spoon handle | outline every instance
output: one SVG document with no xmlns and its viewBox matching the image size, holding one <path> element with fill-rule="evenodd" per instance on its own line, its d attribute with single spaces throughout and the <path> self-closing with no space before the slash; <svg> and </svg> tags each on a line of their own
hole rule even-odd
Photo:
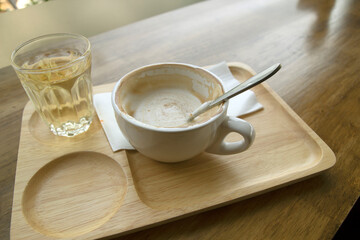
<svg viewBox="0 0 360 240">
<path fill-rule="evenodd" d="M 216 99 L 210 103 L 208 107 L 210 108 L 219 104 L 249 89 L 266 80 L 272 76 L 278 71 L 280 70 L 281 66 L 281 64 L 277 63 L 263 71 L 250 78 L 244 82 L 238 85 L 221 96 Z"/>
</svg>

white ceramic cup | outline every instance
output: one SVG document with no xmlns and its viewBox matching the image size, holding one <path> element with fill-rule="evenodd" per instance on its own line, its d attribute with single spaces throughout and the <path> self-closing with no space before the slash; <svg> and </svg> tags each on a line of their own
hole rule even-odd
<svg viewBox="0 0 360 240">
<path fill-rule="evenodd" d="M 116 96 L 120 94 L 127 94 L 124 82 L 135 79 L 145 79 L 149 76 L 155 76 L 158 74 L 164 74 L 170 79 L 175 75 L 190 78 L 193 83 L 193 90 L 199 93 L 205 94 L 210 91 L 208 88 L 215 85 L 221 86 L 222 93 L 224 88 L 221 81 L 215 75 L 203 68 L 188 64 L 178 63 L 160 63 L 141 67 L 127 74 L 120 79 L 115 86 L 112 92 L 112 102 L 117 122 L 122 132 L 135 149 L 147 157 L 163 162 L 178 162 L 189 159 L 205 151 L 210 153 L 219 154 L 234 154 L 244 151 L 250 147 L 254 140 L 255 136 L 255 131 L 251 124 L 246 121 L 235 117 L 227 116 L 228 101 L 224 103 L 216 114 L 204 122 L 186 127 L 175 127 L 173 128 L 157 127 L 140 122 L 126 112 L 119 101 Z M 243 136 L 243 140 L 235 142 L 228 142 L 224 141 L 225 137 L 231 132 L 236 132 Z"/>
</svg>

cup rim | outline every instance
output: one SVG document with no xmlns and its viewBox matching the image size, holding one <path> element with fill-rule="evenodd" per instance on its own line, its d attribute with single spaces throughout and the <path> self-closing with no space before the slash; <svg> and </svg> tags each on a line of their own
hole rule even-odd
<svg viewBox="0 0 360 240">
<path fill-rule="evenodd" d="M 153 126 L 149 124 L 144 123 L 138 120 L 126 113 L 120 110 L 116 103 L 115 99 L 116 93 L 123 79 L 136 72 L 151 67 L 163 65 L 186 66 L 196 70 L 197 69 L 205 72 L 213 77 L 218 81 L 222 88 L 225 93 L 225 89 L 223 84 L 219 77 L 214 74 L 208 70 L 204 68 L 194 65 L 185 63 L 171 62 L 161 62 L 159 63 L 149 64 L 135 69 L 129 72 L 119 79 L 114 87 L 112 91 L 111 98 L 112 105 L 115 112 L 119 115 L 125 120 L 138 127 L 157 132 L 182 132 L 189 131 L 200 128 L 209 124 L 213 122 L 225 113 L 226 113 L 228 106 L 228 101 L 222 104 L 222 110 L 217 114 L 212 117 L 206 121 L 198 124 L 192 125 L 188 127 L 159 127 Z"/>
<path fill-rule="evenodd" d="M 80 61 L 82 60 L 90 53 L 91 49 L 91 44 L 89 40 L 85 37 L 83 35 L 72 33 L 51 33 L 53 34 L 48 34 L 39 36 L 26 41 L 17 46 L 10 56 L 10 61 L 13 68 L 18 71 L 32 73 L 41 73 L 50 71 L 66 69 L 75 63 Z M 30 44 L 38 40 L 45 39 L 51 37 L 62 37 L 60 36 L 65 36 L 84 40 L 87 44 L 87 47 L 85 51 L 82 55 L 71 61 L 65 64 L 58 67 L 44 69 L 38 70 L 40 69 L 33 69 L 23 68 L 15 63 L 15 56 L 18 51 L 29 44 Z"/>
</svg>

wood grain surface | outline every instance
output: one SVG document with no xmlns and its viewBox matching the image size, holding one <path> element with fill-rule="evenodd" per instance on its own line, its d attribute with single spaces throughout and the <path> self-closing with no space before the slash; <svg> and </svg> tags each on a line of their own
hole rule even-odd
<svg viewBox="0 0 360 240">
<path fill-rule="evenodd" d="M 238 154 L 222 155 L 203 153 L 187 161 L 173 164 L 160 163 L 146 157 L 135 151 L 112 151 L 97 117 L 86 133 L 74 138 L 60 138 L 53 135 L 35 112 L 34 106 L 29 103 L 24 108 L 14 190 L 10 237 L 14 239 L 48 239 L 56 238 L 89 239 L 118 235 L 124 235 L 128 232 L 136 231 L 197 213 L 223 206 L 303 180 L 330 168 L 335 164 L 335 155 L 331 150 L 292 110 L 267 84 L 260 84 L 252 89 L 264 107 L 262 110 L 242 117 L 256 129 L 256 138 L 251 148 Z M 228 63 L 231 72 L 236 79 L 242 82 L 254 75 L 252 68 L 241 63 Z M 113 91 L 114 83 L 94 87 L 94 94 Z M 239 134 L 232 133 L 227 136 L 227 141 L 241 141 Z"/>
<path fill-rule="evenodd" d="M 113 82 L 132 69 L 146 64 L 167 61 L 185 62 L 203 66 L 225 60 L 246 62 L 258 72 L 276 62 L 282 63 L 283 68 L 275 77 L 267 82 L 329 146 L 335 153 L 338 162 L 332 169 L 314 178 L 256 197 L 234 204 L 146 230 L 121 237 L 117 239 L 320 239 L 331 239 L 360 195 L 360 133 L 360 86 L 358 70 L 360 69 L 360 27 L 360 2 L 355 0 L 339 1 L 282 0 L 270 1 L 260 1 L 210 0 L 148 19 L 90 38 L 93 48 L 93 79 L 94 85 Z M 1 209 L 0 232 L 0 239 L 8 239 L 9 235 L 13 190 L 20 131 L 22 111 L 28 100 L 14 72 L 9 66 L 0 70 L 0 133 L 0 205 Z"/>
</svg>

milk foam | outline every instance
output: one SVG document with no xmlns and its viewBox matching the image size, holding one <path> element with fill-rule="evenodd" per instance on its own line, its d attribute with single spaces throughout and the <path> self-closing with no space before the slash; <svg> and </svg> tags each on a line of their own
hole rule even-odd
<svg viewBox="0 0 360 240">
<path fill-rule="evenodd" d="M 159 127 L 175 127 L 187 125 L 187 120 L 190 114 L 203 103 L 198 98 L 186 89 L 168 87 L 170 88 L 165 88 L 155 89 L 132 99 L 131 108 L 133 111 L 133 117 L 138 120 L 144 123 Z"/>
</svg>

